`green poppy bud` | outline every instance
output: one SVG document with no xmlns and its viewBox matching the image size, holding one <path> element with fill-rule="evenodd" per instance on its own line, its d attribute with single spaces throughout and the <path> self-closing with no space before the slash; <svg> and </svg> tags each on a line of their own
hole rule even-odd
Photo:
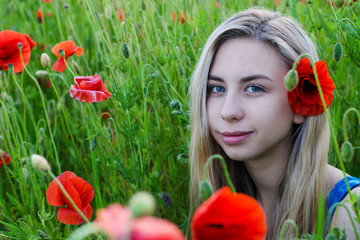
<svg viewBox="0 0 360 240">
<path fill-rule="evenodd" d="M 128 59 L 129 57 L 129 51 L 127 43 L 123 43 L 122 48 L 122 52 L 125 58 Z"/>
<path fill-rule="evenodd" d="M 298 74 L 296 70 L 291 69 L 286 75 L 284 79 L 285 88 L 290 92 L 291 91 L 297 86 L 298 82 Z"/>
<path fill-rule="evenodd" d="M 337 8 L 341 8 L 346 6 L 347 2 L 347 0 L 332 0 L 333 6 Z"/>
<path fill-rule="evenodd" d="M 333 54 L 335 61 L 339 61 L 342 55 L 342 47 L 341 43 L 337 42 L 334 47 L 333 52 Z"/>
<path fill-rule="evenodd" d="M 142 0 L 141 3 L 141 8 L 144 12 L 146 9 L 146 5 L 144 0 Z"/>
<path fill-rule="evenodd" d="M 338 227 L 336 226 L 334 226 L 331 231 L 331 232 L 336 238 L 337 239 L 341 238 L 340 237 L 340 231 Z"/>
<path fill-rule="evenodd" d="M 144 192 L 138 192 L 131 197 L 129 201 L 129 206 L 135 218 L 146 215 L 151 215 L 154 213 L 155 209 L 155 199 L 150 193 L 142 191 Z"/>
<path fill-rule="evenodd" d="M 174 101 L 173 99 L 170 103 L 170 107 L 175 110 L 181 110 L 181 106 L 179 101 L 174 99 Z"/>
<path fill-rule="evenodd" d="M 336 240 L 336 236 L 335 238 L 334 234 L 330 233 L 326 236 L 325 240 Z"/>
<path fill-rule="evenodd" d="M 49 56 L 45 53 L 42 53 L 41 58 L 40 58 L 42 66 L 45 68 L 51 67 L 50 66 L 50 60 Z"/>
<path fill-rule="evenodd" d="M 112 15 L 112 10 L 110 5 L 108 3 L 105 7 L 105 16 L 109 19 L 111 19 Z"/>
<path fill-rule="evenodd" d="M 350 162 L 354 155 L 354 152 L 352 144 L 349 142 L 347 141 L 343 143 L 341 147 L 341 155 L 344 161 Z"/>
<path fill-rule="evenodd" d="M 200 185 L 200 196 L 203 201 L 204 201 L 210 197 L 213 193 L 213 189 L 211 185 L 207 180 L 203 180 Z"/>
</svg>

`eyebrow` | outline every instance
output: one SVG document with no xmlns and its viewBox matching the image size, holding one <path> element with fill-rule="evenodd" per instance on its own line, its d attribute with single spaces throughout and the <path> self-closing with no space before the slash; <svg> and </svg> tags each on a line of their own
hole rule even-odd
<svg viewBox="0 0 360 240">
<path fill-rule="evenodd" d="M 241 78 L 240 79 L 241 82 L 247 82 L 257 79 L 266 79 L 272 81 L 272 79 L 264 75 L 260 74 L 254 74 L 256 75 L 252 75 Z M 225 81 L 221 78 L 217 76 L 209 74 L 208 79 L 214 80 L 222 82 L 223 82 Z"/>
</svg>

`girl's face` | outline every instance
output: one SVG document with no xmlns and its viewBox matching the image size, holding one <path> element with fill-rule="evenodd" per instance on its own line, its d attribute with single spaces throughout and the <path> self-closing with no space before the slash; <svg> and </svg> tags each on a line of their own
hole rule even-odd
<svg viewBox="0 0 360 240">
<path fill-rule="evenodd" d="M 291 144 L 291 132 L 293 123 L 301 123 L 304 119 L 301 115 L 295 114 L 289 104 L 286 90 L 284 86 L 283 80 L 288 70 L 283 65 L 279 57 L 272 48 L 256 40 L 238 38 L 226 41 L 218 50 L 208 77 L 207 110 L 208 121 L 211 134 L 216 141 L 231 159 L 241 161 L 254 160 L 277 159 L 287 157 L 289 153 Z"/>
</svg>

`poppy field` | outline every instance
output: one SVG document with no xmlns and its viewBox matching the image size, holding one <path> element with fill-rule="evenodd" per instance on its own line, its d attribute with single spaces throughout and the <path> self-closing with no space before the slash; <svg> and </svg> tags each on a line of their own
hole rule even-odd
<svg viewBox="0 0 360 240">
<path fill-rule="evenodd" d="M 331 77 L 335 81 L 334 99 L 329 109 L 336 142 L 332 142 L 329 157 L 330 164 L 344 170 L 352 176 L 360 177 L 360 18 L 360 4 L 357 0 L 337 1 L 332 6 L 328 0 L 248 0 L 244 1 L 222 0 L 139 0 L 135 1 L 127 0 L 35 0 L 0 0 L 0 15 L 5 16 L 0 23 L 0 239 L 145 239 L 159 239 L 160 229 L 163 239 L 183 239 L 188 232 L 189 208 L 188 190 L 189 185 L 188 149 L 190 138 L 190 104 L 189 91 L 190 79 L 207 38 L 220 23 L 235 13 L 253 6 L 260 6 L 294 18 L 300 23 L 317 46 L 320 60 L 325 60 Z M 335 144 L 339 147 L 344 161 L 339 161 Z M 199 231 L 193 239 L 207 239 Z M 217 195 L 227 199 L 225 190 Z M 256 231 L 261 233 L 266 230 L 260 226 Z M 249 201 L 253 208 L 257 205 Z"/>
</svg>

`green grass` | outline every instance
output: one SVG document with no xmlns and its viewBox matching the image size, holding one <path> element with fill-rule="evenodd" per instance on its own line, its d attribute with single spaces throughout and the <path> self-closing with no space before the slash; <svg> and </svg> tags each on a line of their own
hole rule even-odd
<svg viewBox="0 0 360 240">
<path fill-rule="evenodd" d="M 342 116 L 349 107 L 360 108 L 360 83 L 359 79 L 360 55 L 360 35 L 347 20 L 342 23 L 338 34 L 338 20 L 348 18 L 358 28 L 360 4 L 356 3 L 333 11 L 327 1 L 320 0 L 305 4 L 300 1 L 281 1 L 278 7 L 268 0 L 248 1 L 220 1 L 221 7 L 216 9 L 214 0 L 170 0 L 144 0 L 147 9 L 141 9 L 141 1 L 117 0 L 71 0 L 67 1 L 53 0 L 49 5 L 41 1 L 2 0 L 0 15 L 5 16 L 0 23 L 0 30 L 9 29 L 30 35 L 37 44 L 33 51 L 26 71 L 13 76 L 8 72 L 0 72 L 0 90 L 8 97 L 0 99 L 0 148 L 10 154 L 12 163 L 0 169 L 0 231 L 10 239 L 65 239 L 78 227 L 61 224 L 57 221 L 55 208 L 47 204 L 45 192 L 51 181 L 47 176 L 35 170 L 29 162 L 30 155 L 37 153 L 44 156 L 50 162 L 53 173 L 57 176 L 68 169 L 91 184 L 96 192 L 91 204 L 94 208 L 93 221 L 97 209 L 105 207 L 115 202 L 126 205 L 132 194 L 141 190 L 150 191 L 156 198 L 157 203 L 156 216 L 170 220 L 185 230 L 189 206 L 188 197 L 188 147 L 190 134 L 188 89 L 191 76 L 206 39 L 218 24 L 234 13 L 255 5 L 279 11 L 298 20 L 317 45 L 320 58 L 326 61 L 336 85 L 335 96 L 330 111 L 339 143 L 344 141 Z M 98 73 L 113 96 L 108 100 L 91 105 L 73 100 L 69 95 L 70 86 L 73 82 L 73 76 L 68 69 L 61 73 L 48 70 L 54 87 L 47 88 L 44 79 L 39 87 L 32 77 L 37 70 L 45 70 L 40 63 L 40 55 L 44 52 L 50 56 L 52 65 L 58 58 L 50 51 L 56 43 L 70 39 L 85 50 L 83 55 L 69 57 L 69 64 L 73 60 L 81 67 L 78 75 L 87 76 Z M 360 177 L 360 125 L 354 114 L 349 114 L 346 130 L 355 151 L 353 160 L 345 163 L 346 171 L 353 176 Z M 344 53 L 340 61 L 336 62 L 333 57 L 333 48 L 338 40 L 342 44 Z M 330 152 L 330 164 L 340 167 L 333 145 Z M 171 196 L 171 207 L 167 206 L 160 197 L 163 192 Z M 185 11 L 186 20 L 184 25 L 177 19 L 181 10 Z M 39 23 L 36 16 L 37 8 L 43 11 L 43 22 Z M 129 51 L 129 58 L 125 58 L 122 49 L 126 41 Z M 119 19 L 117 9 L 125 11 L 123 25 Z M 111 17 L 105 14 L 105 5 L 111 6 Z M 103 120 L 101 115 L 107 111 L 111 117 Z M 177 108 L 169 106 L 172 101 L 178 102 Z M 172 11 L 176 12 L 177 20 L 173 22 Z M 65 3 L 71 4 L 67 10 L 62 7 Z"/>
</svg>

